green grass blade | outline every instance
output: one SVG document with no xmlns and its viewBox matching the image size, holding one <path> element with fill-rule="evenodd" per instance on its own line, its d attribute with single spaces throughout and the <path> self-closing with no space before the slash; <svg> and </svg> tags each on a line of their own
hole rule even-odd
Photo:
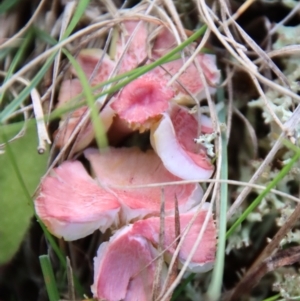
<svg viewBox="0 0 300 301">
<path fill-rule="evenodd" d="M 87 7 L 90 2 L 90 0 L 80 0 L 78 4 L 74 14 L 65 32 L 62 37 L 62 40 L 68 37 L 72 32 L 77 25 L 85 11 Z"/>
<path fill-rule="evenodd" d="M 278 300 L 278 299 L 280 296 L 280 294 L 276 294 L 278 295 L 275 295 L 266 299 L 262 300 L 265 301 L 273 301 Z"/>
<path fill-rule="evenodd" d="M 266 188 L 248 207 L 238 219 L 231 227 L 227 232 L 226 234 L 226 238 L 230 237 L 230 236 L 235 230 L 247 217 L 259 204 L 263 199 L 270 191 L 272 189 L 282 180 L 291 169 L 295 163 L 299 160 L 300 156 L 300 149 L 299 149 L 294 146 L 292 146 L 292 147 L 295 152 L 294 156 L 292 158 L 288 164 L 284 166 L 280 172 L 278 174 L 273 180 L 273 181 L 268 184 Z"/>
<path fill-rule="evenodd" d="M 30 93 L 32 89 L 36 87 L 42 79 L 50 67 L 53 62 L 55 58 L 56 53 L 53 53 L 47 60 L 40 70 L 38 72 L 29 85 L 21 91 L 17 98 L 14 99 L 10 104 L 6 106 L 2 112 L 0 114 L 0 123 L 4 123 L 14 111 L 16 109 L 20 106 L 23 101 L 27 98 Z"/>
<path fill-rule="evenodd" d="M 225 258 L 226 236 L 226 226 L 227 222 L 226 218 L 228 197 L 228 183 L 221 183 L 220 192 L 221 197 L 220 202 L 219 230 L 218 235 L 218 242 L 216 258 L 215 264 L 212 275 L 212 279 L 207 293 L 209 300 L 219 300 L 221 293 L 222 285 L 223 281 L 224 267 Z M 227 142 L 226 131 L 221 131 L 222 154 L 221 152 L 222 161 L 221 172 L 220 176 L 221 180 L 228 180 L 228 165 L 227 146 Z M 222 124 L 226 122 L 226 108 L 224 98 L 224 89 L 219 87 L 217 94 L 218 102 L 225 104 L 223 108 L 219 114 L 219 120 Z"/>
<path fill-rule="evenodd" d="M 39 258 L 43 275 L 48 295 L 49 299 L 49 301 L 56 301 L 60 300 L 55 278 L 51 263 L 48 255 L 40 255 Z"/>
<path fill-rule="evenodd" d="M 82 85 L 83 91 L 86 97 L 86 100 L 89 107 L 90 111 L 91 118 L 95 133 L 95 137 L 99 148 L 103 148 L 107 146 L 108 144 L 105 130 L 100 118 L 99 117 L 99 110 L 97 109 L 95 99 L 92 93 L 88 80 L 79 64 L 75 59 L 69 52 L 65 51 L 64 52 L 64 53 L 67 57 L 74 68 Z"/>
<path fill-rule="evenodd" d="M 24 38 L 24 40 L 13 59 L 10 65 L 6 75 L 3 82 L 6 82 L 16 69 L 19 63 L 20 63 L 24 56 L 25 52 L 31 41 L 33 36 L 33 31 L 31 30 L 30 29 Z M 4 93 L 1 93 L 0 96 L 0 103 L 1 105 L 4 95 Z"/>
<path fill-rule="evenodd" d="M 59 42 L 55 39 L 45 31 L 38 27 L 32 27 L 36 38 L 47 44 L 51 45 L 52 46 L 56 45 Z"/>
<path fill-rule="evenodd" d="M 6 47 L 8 48 L 0 49 L 0 61 L 1 61 L 8 56 L 10 52 L 11 52 L 13 48 L 11 47 Z"/>
<path fill-rule="evenodd" d="M 4 14 L 5 13 L 10 9 L 14 7 L 19 1 L 20 3 L 20 0 L 4 0 L 0 5 L 0 14 Z"/>
<path fill-rule="evenodd" d="M 195 275 L 193 272 L 192 274 L 191 274 L 181 282 L 179 286 L 177 287 L 172 296 L 171 301 L 176 301 L 179 296 L 180 298 L 180 295 L 188 284 L 194 279 Z"/>
</svg>

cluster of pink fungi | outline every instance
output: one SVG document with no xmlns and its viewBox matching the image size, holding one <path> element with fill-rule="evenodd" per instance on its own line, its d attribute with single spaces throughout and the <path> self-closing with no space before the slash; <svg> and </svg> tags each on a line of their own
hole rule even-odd
<svg viewBox="0 0 300 301">
<path fill-rule="evenodd" d="M 197 63 L 202 70 L 209 84 L 218 84 L 219 74 L 213 55 L 199 53 L 196 57 L 197 64 L 192 64 L 178 78 L 173 84 L 168 85 L 168 81 L 179 71 L 189 56 L 171 61 L 151 71 L 128 84 L 113 96 L 99 116 L 105 128 L 111 146 L 100 152 L 95 148 L 88 147 L 94 136 L 93 126 L 89 124 L 80 131 L 73 148 L 77 152 L 82 151 L 91 168 L 90 174 L 79 160 L 68 160 L 52 170 L 42 181 L 39 194 L 35 201 L 36 212 L 52 234 L 68 241 L 79 239 L 99 230 L 103 233 L 108 230 L 112 233 L 109 241 L 101 243 L 94 261 L 94 281 L 92 291 L 95 298 L 108 301 L 127 300 L 150 300 L 153 286 L 160 239 L 160 218 L 162 197 L 164 201 L 164 234 L 163 245 L 165 264 L 164 271 L 176 248 L 175 209 L 178 208 L 179 216 L 180 234 L 184 232 L 194 215 L 198 213 L 194 222 L 185 236 L 178 254 L 178 269 L 185 263 L 203 226 L 208 210 L 208 203 L 200 204 L 203 194 L 200 183 L 165 185 L 163 191 L 160 186 L 148 185 L 185 180 L 201 180 L 210 178 L 214 170 L 204 148 L 193 141 L 202 133 L 212 133 L 210 118 L 203 116 L 194 115 L 181 103 L 191 103 L 205 95 Z M 87 49 L 80 52 L 76 59 L 89 79 L 92 75 L 91 86 L 96 85 L 108 79 L 122 56 L 119 74 L 133 69 L 146 62 L 150 55 L 155 60 L 176 47 L 176 39 L 167 27 L 161 27 L 149 50 L 149 25 L 139 21 L 127 21 L 122 24 L 114 60 L 110 58 L 99 49 Z M 214 222 L 211 215 L 206 223 L 201 241 L 188 266 L 188 271 L 199 273 L 210 270 L 214 264 L 216 244 L 216 232 Z M 56 142 L 59 147 L 64 146 L 88 107 L 84 107 L 74 111 L 62 119 L 56 135 Z M 119 142 L 134 131 L 150 131 L 150 141 L 152 148 L 144 151 L 136 147 L 115 147 Z M 74 70 L 71 70 L 74 78 L 63 81 L 58 98 L 58 106 L 62 105 L 81 92 L 82 88 Z M 100 68 L 95 67 L 101 59 Z"/>
</svg>

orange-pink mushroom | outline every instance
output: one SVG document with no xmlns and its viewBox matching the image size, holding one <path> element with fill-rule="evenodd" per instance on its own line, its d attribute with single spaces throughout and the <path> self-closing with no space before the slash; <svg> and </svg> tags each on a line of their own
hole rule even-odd
<svg viewBox="0 0 300 301">
<path fill-rule="evenodd" d="M 200 232 L 203 227 L 203 236 L 188 266 L 189 271 L 197 273 L 202 273 L 212 269 L 215 260 L 216 244 L 216 231 L 214 222 L 211 215 L 205 228 L 204 227 L 204 223 L 206 216 L 208 213 L 208 203 L 205 203 L 201 209 L 187 234 L 179 251 L 178 258 L 181 266 L 183 265 L 187 259 L 193 247 Z M 132 232 L 136 235 L 140 235 L 148 239 L 156 248 L 159 243 L 160 217 L 150 217 L 150 218 L 138 221 L 134 223 Z M 176 248 L 175 222 L 175 218 L 172 214 L 171 216 L 166 216 L 164 221 L 165 225 L 164 230 L 164 249 L 166 249 L 166 259 L 170 258 L 174 253 Z M 195 213 L 197 208 L 195 208 L 185 213 L 181 213 L 179 217 L 180 229 L 180 234 L 184 233 L 189 223 L 192 219 Z"/>
<path fill-rule="evenodd" d="M 178 78 L 174 83 L 173 86 L 176 96 L 175 100 L 180 104 L 196 104 L 194 99 L 198 100 L 206 97 L 203 81 L 201 79 L 196 63 L 197 62 L 199 68 L 201 68 L 208 84 L 210 93 L 216 92 L 214 86 L 218 84 L 220 79 L 220 72 L 216 65 L 216 59 L 215 55 L 199 53 L 196 57 L 193 63 L 190 64 Z M 152 55 L 156 59 L 164 55 L 177 46 L 177 43 L 174 36 L 170 30 L 165 27 L 157 35 L 152 48 Z M 164 77 L 168 80 L 179 71 L 184 64 L 191 56 L 186 54 L 184 57 L 167 63 L 163 65 L 163 69 L 157 67 L 155 71 L 159 77 Z M 193 43 L 190 50 L 195 51 L 195 46 Z"/>
<path fill-rule="evenodd" d="M 128 225 L 119 230 L 110 238 L 109 242 L 102 243 L 97 253 L 97 257 L 94 260 L 94 283 L 92 286 L 92 290 L 94 297 L 100 300 L 113 301 L 117 301 L 121 300 L 132 301 L 136 300 L 143 301 L 151 300 L 152 291 L 155 269 L 155 258 L 157 253 L 151 244 L 146 239 L 139 235 L 132 235 L 132 225 Z"/>
<path fill-rule="evenodd" d="M 198 137 L 201 132 L 201 121 L 198 122 L 194 116 L 190 114 L 186 108 L 174 104 L 171 111 L 167 113 L 164 113 L 162 118 L 157 125 L 153 126 L 151 130 L 151 143 L 156 152 L 161 159 L 164 165 L 168 171 L 180 178 L 190 180 L 200 180 L 210 178 L 214 170 L 214 168 L 207 156 L 206 151 L 194 142 L 194 139 Z M 208 132 L 210 128 L 204 128 L 204 132 Z"/>
<path fill-rule="evenodd" d="M 121 33 L 119 38 L 117 42 L 117 46 L 116 61 L 121 59 L 121 68 L 120 73 L 126 72 L 135 68 L 144 61 L 147 57 L 147 43 L 148 33 L 145 22 L 141 21 L 126 21 L 120 24 L 124 27 L 122 27 L 126 31 Z M 127 43 L 129 43 L 127 49 L 126 47 Z"/>
<path fill-rule="evenodd" d="M 111 237 L 109 241 L 101 244 L 94 262 L 94 283 L 92 287 L 92 291 L 95 297 L 102 300 L 113 301 L 121 300 L 132 301 L 138 300 L 141 301 L 151 300 L 155 268 L 155 264 L 158 253 L 157 249 L 159 244 L 160 217 L 152 217 L 138 221 L 119 230 Z M 212 268 L 214 263 L 216 247 L 216 231 L 213 219 L 210 217 L 205 228 L 203 227 L 207 212 L 207 205 L 200 211 L 184 239 L 178 256 L 179 260 L 179 267 L 184 264 L 193 248 L 195 242 L 200 232 L 203 231 L 201 241 L 188 266 L 188 270 L 193 272 L 200 273 L 206 272 Z M 174 216 L 167 216 L 164 221 L 165 224 L 163 249 L 166 250 L 166 256 L 167 258 L 173 255 L 176 247 L 175 222 Z M 180 214 L 180 235 L 185 231 L 196 210 L 192 210 L 187 213 Z M 165 267 L 163 267 L 161 281 L 161 285 L 165 279 Z"/>
<path fill-rule="evenodd" d="M 202 196 L 202 190 L 199 184 L 172 185 L 164 187 L 164 197 L 162 194 L 161 187 L 147 187 L 147 185 L 178 181 L 180 179 L 167 171 L 158 156 L 151 150 L 144 152 L 137 148 L 111 148 L 106 151 L 99 153 L 98 149 L 87 149 L 84 154 L 91 164 L 95 176 L 100 185 L 108 190 L 116 196 L 122 205 L 121 218 L 124 225 L 131 221 L 153 215 L 159 216 L 160 212 L 160 207 L 162 196 L 165 199 L 165 210 L 167 215 L 174 213 L 175 203 L 175 198 L 177 197 L 180 212 L 185 212 L 200 203 Z M 143 188 L 129 188 L 133 185 L 138 185 Z"/>
<path fill-rule="evenodd" d="M 78 124 L 88 110 L 88 106 L 82 106 L 82 107 L 64 115 L 60 122 L 58 130 L 54 133 L 55 139 L 55 144 L 60 148 L 64 146 L 67 143 Z M 66 80 L 62 82 L 58 98 L 58 102 L 57 107 L 62 107 L 68 103 L 71 99 L 78 95 L 82 92 L 82 87 L 80 81 L 77 79 L 73 79 L 69 80 Z M 80 151 L 89 145 L 93 140 L 95 135 L 93 125 L 89 119 L 86 124 L 79 131 L 75 142 L 72 146 L 74 152 Z M 104 128 L 104 130 L 106 133 L 112 124 L 115 113 L 109 106 L 106 106 L 99 115 L 99 118 Z"/>
<path fill-rule="evenodd" d="M 170 100 L 174 97 L 174 93 L 172 89 L 167 86 L 167 81 L 157 77 L 151 72 L 135 80 L 124 87 L 115 98 L 111 105 L 112 109 L 134 129 L 139 129 L 142 133 L 145 129 L 149 129 L 153 122 L 157 120 L 161 115 L 164 112 L 168 109 Z"/>
<path fill-rule="evenodd" d="M 53 170 L 52 175 L 46 176 L 42 181 L 38 198 L 35 201 L 36 212 L 51 233 L 66 240 L 75 240 L 86 236 L 98 229 L 104 231 L 114 225 L 118 224 L 118 216 L 120 208 L 120 204 L 115 196 L 102 188 L 88 175 L 82 164 L 78 161 L 67 161 Z"/>
</svg>

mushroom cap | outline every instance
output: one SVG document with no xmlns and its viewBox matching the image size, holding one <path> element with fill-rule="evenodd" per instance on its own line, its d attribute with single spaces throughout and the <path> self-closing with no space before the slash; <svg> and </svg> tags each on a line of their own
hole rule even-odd
<svg viewBox="0 0 300 301">
<path fill-rule="evenodd" d="M 136 236 L 132 235 L 132 225 L 128 225 L 119 230 L 110 238 L 109 242 L 102 243 L 98 250 L 97 255 L 94 259 L 94 283 L 92 286 L 92 291 L 95 297 L 101 300 L 114 301 L 124 300 L 129 301 L 139 300 L 140 301 L 147 301 L 151 300 L 153 281 L 154 281 L 155 263 L 154 259 L 157 254 L 151 244 L 144 238 L 140 236 Z"/>
<path fill-rule="evenodd" d="M 130 221 L 150 215 L 159 215 L 162 196 L 162 192 L 161 187 L 147 187 L 147 184 L 152 184 L 178 181 L 179 179 L 166 170 L 158 156 L 151 150 L 143 152 L 137 148 L 109 148 L 108 150 L 100 153 L 97 149 L 87 149 L 84 154 L 91 164 L 94 173 L 100 185 L 116 195 L 119 201 L 123 206 L 121 219 L 125 224 Z M 202 190 L 199 184 L 187 184 L 183 185 L 173 185 L 164 187 L 165 210 L 167 214 L 173 214 L 175 205 L 175 199 L 177 196 L 180 212 L 185 212 L 199 203 L 202 197 Z M 127 188 L 132 185 L 142 185 L 146 188 Z"/>
<path fill-rule="evenodd" d="M 214 86 L 218 84 L 220 79 L 220 72 L 216 65 L 216 55 L 199 53 L 194 60 L 177 79 L 172 86 L 174 88 L 176 95 L 175 99 L 178 104 L 196 105 L 194 98 L 198 99 L 202 99 L 206 97 L 204 86 L 195 62 L 196 61 L 203 72 L 209 87 L 209 91 L 211 94 L 215 92 Z M 158 58 L 164 55 L 173 49 L 178 44 L 171 30 L 166 27 L 164 27 L 159 33 L 155 39 L 152 49 L 152 54 L 154 58 Z M 169 81 L 172 76 L 176 74 L 190 57 L 188 54 L 182 58 L 169 62 L 163 65 L 163 69 L 158 67 L 155 71 L 159 77 L 164 77 Z M 191 52 L 195 52 L 195 43 L 189 46 Z"/>
<path fill-rule="evenodd" d="M 109 241 L 101 244 L 94 262 L 94 283 L 92 287 L 92 291 L 95 297 L 102 300 L 112 301 L 123 300 L 131 301 L 138 300 L 151 300 L 155 268 L 155 259 L 159 253 L 156 250 L 159 243 L 160 217 L 152 217 L 147 219 L 138 221 L 133 224 L 125 226 L 119 230 L 111 237 Z M 212 217 L 210 217 L 207 226 L 204 231 L 201 241 L 188 267 L 189 271 L 193 272 L 202 273 L 211 269 L 214 263 L 216 247 L 216 230 Z M 195 241 L 201 230 L 207 213 L 207 205 L 205 204 L 197 216 L 195 221 L 187 234 L 179 253 L 179 260 L 181 264 L 184 264 L 190 253 L 194 245 Z M 164 248 L 170 257 L 175 251 L 175 246 L 173 243 L 175 239 L 175 220 L 174 216 L 167 216 L 164 221 L 165 225 L 164 238 Z M 182 234 L 195 213 L 196 209 L 180 215 L 180 226 Z M 165 279 L 165 267 L 163 267 L 161 280 Z"/>
<path fill-rule="evenodd" d="M 167 86 L 167 81 L 158 77 L 154 74 L 150 72 L 126 85 L 115 98 L 111 105 L 112 109 L 116 111 L 121 118 L 128 122 L 129 125 L 134 128 L 142 128 L 143 130 L 149 128 L 153 122 L 157 120 L 161 115 L 164 112 L 169 108 L 169 101 L 173 98 L 174 94 L 173 89 Z"/>
<path fill-rule="evenodd" d="M 205 54 L 199 53 L 194 60 L 184 71 L 174 82 L 171 87 L 172 87 L 175 93 L 176 97 L 173 98 L 178 104 L 187 105 L 194 105 L 196 104 L 194 99 L 200 100 L 206 98 L 206 94 L 203 83 L 201 78 L 197 67 L 194 61 L 196 60 L 203 72 L 206 79 L 209 91 L 212 95 L 215 91 L 214 86 L 218 84 L 220 79 L 220 70 L 217 69 L 216 62 L 216 56 L 209 54 Z M 191 56 L 186 55 L 184 59 L 180 58 L 163 64 L 163 68 L 159 67 L 155 68 L 152 72 L 156 74 L 156 77 L 165 79 L 168 82 L 173 76 L 177 74 L 185 63 Z"/>
<path fill-rule="evenodd" d="M 67 142 L 80 121 L 81 119 L 88 109 L 87 105 L 80 108 L 65 114 L 60 122 L 58 130 L 54 132 L 56 146 L 60 148 L 64 146 Z M 57 108 L 67 104 L 72 98 L 76 96 L 82 92 L 82 85 L 78 79 L 64 80 L 61 85 L 59 94 Z M 93 140 L 95 135 L 93 126 L 90 120 L 86 125 L 81 128 L 75 141 L 72 147 L 73 147 L 74 152 L 78 152 L 88 146 Z M 98 114 L 102 124 L 106 133 L 112 124 L 115 113 L 108 105 Z"/>
<path fill-rule="evenodd" d="M 164 55 L 170 51 L 178 45 L 174 36 L 171 31 L 171 30 L 166 27 L 162 27 L 157 35 L 154 41 L 152 49 L 152 54 L 156 57 L 160 57 Z"/>
<path fill-rule="evenodd" d="M 206 227 L 199 245 L 194 254 L 191 261 L 188 266 L 189 271 L 197 273 L 202 273 L 211 269 L 215 260 L 216 244 L 216 231 L 214 222 L 212 216 L 211 216 Z M 206 217 L 208 204 L 206 202 L 197 216 L 195 221 L 188 232 L 181 247 L 178 258 L 182 266 L 187 259 L 202 228 Z M 157 247 L 159 243 L 160 221 L 160 217 L 150 217 L 150 218 L 138 221 L 134 223 L 132 231 L 135 235 L 140 235 L 146 238 Z M 174 242 L 176 237 L 175 232 L 175 217 L 173 216 L 166 216 L 164 220 L 164 248 L 167 249 L 167 258 L 171 257 L 174 253 L 177 245 Z M 196 212 L 196 208 L 185 213 L 181 213 L 179 217 L 180 229 L 180 233 L 182 234 L 186 228 Z"/>
<path fill-rule="evenodd" d="M 124 36 L 121 31 L 121 35 L 117 42 L 116 61 L 120 59 L 124 51 L 126 52 L 122 58 L 120 74 L 126 72 L 135 68 L 143 62 L 147 57 L 147 45 L 148 31 L 145 22 L 141 21 L 126 21 L 121 24 L 126 31 Z M 124 49 L 128 41 L 129 42 L 128 49 Z M 134 32 L 137 26 L 138 27 L 136 32 Z"/>
<path fill-rule="evenodd" d="M 92 86 L 106 81 L 114 68 L 116 64 L 109 57 L 106 53 L 104 53 L 102 49 L 90 48 L 88 49 L 82 49 L 79 53 L 76 59 L 86 76 L 89 81 L 94 72 L 96 72 L 91 82 Z M 77 74 L 73 67 L 71 69 L 72 73 L 77 77 Z"/>
<path fill-rule="evenodd" d="M 53 170 L 53 174 L 45 177 L 42 181 L 39 195 L 34 203 L 37 214 L 45 224 L 51 233 L 66 240 L 75 240 L 86 236 L 98 229 L 104 232 L 105 230 L 118 223 L 118 214 L 120 209 L 120 205 L 116 197 L 99 186 L 87 173 L 82 164 L 78 161 L 66 161 Z"/>
<path fill-rule="evenodd" d="M 151 143 L 156 152 L 161 159 L 166 169 L 173 174 L 180 178 L 188 180 L 200 180 L 210 178 L 214 170 L 213 166 L 206 155 L 205 151 L 194 142 L 194 140 L 198 135 L 198 123 L 194 116 L 188 113 L 188 110 L 179 106 L 173 106 L 171 112 L 167 113 L 164 113 L 162 118 L 156 126 L 151 128 Z"/>
</svg>

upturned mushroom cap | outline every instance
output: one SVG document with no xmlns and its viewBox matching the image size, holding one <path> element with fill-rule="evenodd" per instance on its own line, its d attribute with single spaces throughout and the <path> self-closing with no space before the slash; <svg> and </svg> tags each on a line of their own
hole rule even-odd
<svg viewBox="0 0 300 301">
<path fill-rule="evenodd" d="M 164 113 L 162 118 L 156 126 L 152 127 L 151 132 L 151 143 L 156 152 L 161 159 L 166 169 L 173 174 L 183 179 L 190 180 L 200 180 L 210 178 L 214 170 L 213 166 L 206 155 L 205 151 L 194 142 L 194 140 L 198 135 L 198 127 L 199 125 L 195 117 L 190 114 L 187 109 L 175 105 L 169 113 Z"/>
<path fill-rule="evenodd" d="M 116 111 L 120 117 L 124 120 L 134 129 L 139 129 L 141 132 L 150 127 L 161 115 L 164 112 L 169 108 L 169 102 L 174 96 L 173 88 L 167 87 L 167 81 L 150 72 L 126 85 L 115 98 L 111 105 L 112 109 Z"/>
<path fill-rule="evenodd" d="M 144 238 L 140 236 L 136 236 L 132 235 L 132 225 L 124 227 L 113 235 L 108 242 L 102 243 L 97 253 L 97 257 L 94 258 L 94 283 L 91 288 L 95 298 L 108 301 L 117 301 L 121 300 L 132 301 L 136 300 L 143 301 L 147 301 L 151 300 L 155 268 L 155 263 L 154 259 L 157 254 L 151 244 Z"/>
<path fill-rule="evenodd" d="M 182 73 L 173 85 L 176 95 L 175 101 L 176 100 L 178 104 L 188 104 L 195 105 L 195 101 L 191 95 L 198 99 L 206 98 L 206 94 L 204 90 L 204 85 L 199 74 L 195 61 Z M 214 86 L 218 84 L 220 79 L 220 72 L 216 65 L 216 59 L 215 55 L 201 53 L 196 56 L 195 60 L 199 65 L 203 72 L 209 87 L 210 94 L 215 92 Z M 173 34 L 169 29 L 165 27 L 160 31 L 155 40 L 152 49 L 152 54 L 154 58 L 159 58 L 167 53 L 177 46 L 176 40 Z M 189 58 L 189 55 L 185 55 L 184 59 L 180 59 L 169 62 L 163 65 L 164 69 L 158 68 L 155 69 L 159 77 L 165 77 L 169 82 L 171 76 L 175 75 Z M 196 49 L 193 43 L 190 47 L 192 52 Z"/>
<path fill-rule="evenodd" d="M 152 217 L 147 219 L 138 221 L 119 230 L 110 238 L 109 242 L 102 243 L 94 260 L 94 283 L 92 287 L 92 291 L 95 297 L 102 300 L 112 301 L 123 300 L 132 301 L 139 300 L 151 300 L 155 268 L 155 259 L 158 253 L 156 249 L 159 243 L 160 217 Z M 200 273 L 206 272 L 212 268 L 215 259 L 216 243 L 216 230 L 212 217 L 210 217 L 199 245 L 188 267 L 189 271 Z M 203 210 L 201 210 L 183 242 L 182 246 L 179 253 L 179 260 L 181 264 L 185 263 L 203 226 L 207 211 L 207 206 L 203 206 Z M 175 252 L 175 246 L 173 243 L 175 239 L 175 219 L 173 215 L 165 217 L 164 246 L 167 250 L 167 257 L 169 257 Z M 196 211 L 196 209 L 180 215 L 180 224 L 182 234 Z M 162 281 L 165 275 L 165 266 L 162 272 Z"/>
<path fill-rule="evenodd" d="M 125 29 L 125 32 L 121 32 L 120 37 L 118 40 L 117 45 L 116 61 L 120 59 L 123 54 L 121 64 L 121 68 L 120 73 L 123 73 L 127 71 L 131 70 L 135 68 L 144 61 L 147 57 L 147 43 L 148 33 L 145 22 L 141 21 L 126 21 L 122 23 L 123 29 Z M 125 46 L 130 39 L 128 48 L 125 51 Z M 135 31 L 136 27 L 138 29 Z M 124 50 L 125 52 L 123 56 Z"/>
<path fill-rule="evenodd" d="M 88 49 L 84 49 L 80 51 L 76 59 L 86 76 L 88 80 L 94 75 L 91 82 L 92 86 L 106 81 L 111 73 L 115 66 L 115 62 L 110 59 L 108 55 L 104 53 L 102 49 L 90 48 Z M 77 77 L 77 74 L 73 67 L 71 69 L 72 73 Z"/>
<path fill-rule="evenodd" d="M 189 272 L 202 273 L 212 269 L 214 263 L 216 248 L 216 231 L 214 222 L 212 217 L 210 217 L 208 223 L 198 247 L 188 267 Z M 202 228 L 207 212 L 208 203 L 205 203 L 192 226 L 188 232 L 179 253 L 178 258 L 182 266 L 188 257 Z M 152 217 L 147 219 L 138 221 L 134 223 L 132 231 L 133 235 L 140 235 L 153 243 L 157 247 L 159 243 L 160 219 L 159 217 Z M 176 237 L 175 232 L 175 216 L 167 216 L 164 221 L 165 225 L 164 230 L 164 247 L 167 251 L 166 257 L 169 258 L 175 253 L 176 245 L 174 242 Z M 180 233 L 182 234 L 193 217 L 196 211 L 196 207 L 188 212 L 180 214 L 179 218 L 180 224 Z"/>
<path fill-rule="evenodd" d="M 113 225 L 118 223 L 118 214 L 120 209 L 120 205 L 115 196 L 98 186 L 96 182 L 88 175 L 82 164 L 78 161 L 67 161 L 53 170 L 53 174 L 45 177 L 42 181 L 39 195 L 35 202 L 35 208 L 38 215 L 45 224 L 51 233 L 66 240 L 75 240 L 86 236 L 98 229 L 104 231 Z"/>
<path fill-rule="evenodd" d="M 204 84 L 201 79 L 198 69 L 194 61 L 187 67 L 184 71 L 174 82 L 171 87 L 172 87 L 175 94 L 174 100 L 179 104 L 186 105 L 195 105 L 195 99 L 199 100 L 205 98 L 206 98 L 206 93 L 204 88 Z M 218 84 L 220 79 L 220 72 L 217 68 L 216 63 L 216 58 L 214 55 L 206 54 L 198 54 L 195 59 L 198 63 L 204 74 L 208 87 L 210 93 L 213 94 L 217 90 L 213 87 Z M 158 67 L 153 70 L 152 73 L 155 73 L 158 78 L 162 79 L 162 78 L 168 82 L 172 77 L 178 73 L 184 64 L 189 58 L 189 56 L 185 56 L 185 59 L 182 58 L 163 64 L 163 68 Z"/>
<path fill-rule="evenodd" d="M 58 130 L 54 132 L 56 146 L 60 148 L 64 146 L 67 142 L 78 124 L 85 113 L 86 113 L 88 109 L 87 105 L 82 107 L 64 115 L 60 122 Z M 77 79 L 73 79 L 69 80 L 66 80 L 62 82 L 58 98 L 58 102 L 57 107 L 61 107 L 67 104 L 72 98 L 76 96 L 82 92 L 82 87 L 80 81 Z M 95 135 L 93 126 L 90 120 L 86 125 L 80 129 L 79 133 L 73 146 L 74 152 L 80 151 L 89 145 L 93 140 Z M 105 131 L 106 133 L 112 124 L 115 113 L 109 106 L 106 106 L 99 115 L 99 119 L 100 118 Z"/>
<path fill-rule="evenodd" d="M 100 185 L 115 194 L 122 206 L 122 220 L 125 224 L 138 218 L 143 218 L 149 215 L 159 215 L 162 196 L 161 187 L 147 187 L 147 184 L 151 184 L 178 181 L 179 179 L 166 170 L 158 156 L 151 150 L 143 152 L 137 148 L 111 148 L 104 152 L 99 153 L 97 149 L 87 149 L 84 154 L 91 164 L 94 173 Z M 202 197 L 202 190 L 199 184 L 187 184 L 183 185 L 176 185 L 166 186 L 164 190 L 165 208 L 166 214 L 172 214 L 174 211 L 175 197 L 178 199 L 180 212 L 185 212 L 199 203 Z M 134 185 L 144 185 L 146 188 L 131 189 L 127 187 Z"/>
<path fill-rule="evenodd" d="M 154 41 L 152 49 L 152 54 L 156 57 L 160 57 L 164 55 L 170 51 L 178 45 L 174 36 L 171 31 L 171 30 L 166 27 L 162 27 L 164 28 L 161 28 Z"/>
</svg>

